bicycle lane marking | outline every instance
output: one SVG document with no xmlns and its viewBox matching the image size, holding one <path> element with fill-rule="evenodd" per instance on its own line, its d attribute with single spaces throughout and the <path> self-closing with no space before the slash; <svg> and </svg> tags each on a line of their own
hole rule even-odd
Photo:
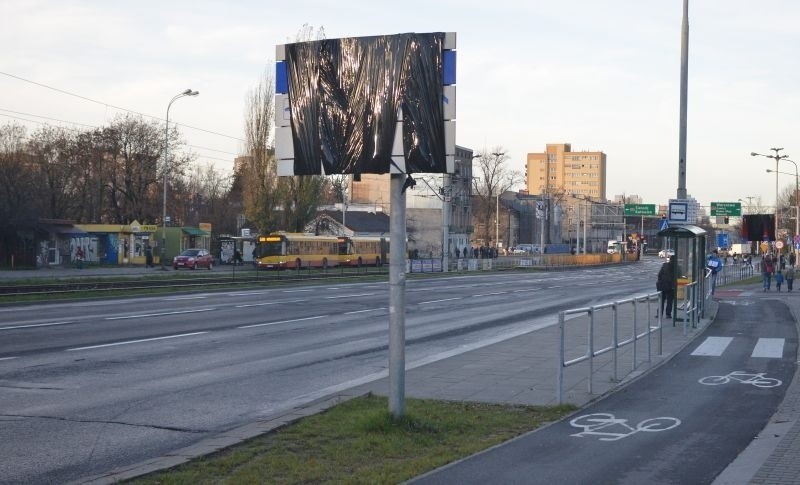
<svg viewBox="0 0 800 485">
<path fill-rule="evenodd" d="M 753 374 L 765 373 L 764 379 L 777 378 L 786 383 L 794 371 L 793 359 L 754 359 L 749 356 L 758 338 L 771 336 L 787 338 L 785 354 L 793 356 L 797 348 L 795 325 L 788 309 L 778 307 L 772 302 L 760 302 L 749 306 L 727 306 L 719 311 L 717 318 L 705 331 L 670 360 L 623 388 L 592 403 L 575 415 L 420 478 L 414 483 L 518 483 L 523 476 L 527 483 L 709 483 L 746 447 L 770 419 L 785 393 L 785 385 L 768 388 L 754 386 L 744 392 L 739 382 L 715 386 L 703 386 L 697 380 L 706 376 L 723 376 L 737 369 Z M 712 358 L 690 355 L 707 336 L 731 338 L 723 356 Z M 583 386 L 569 390 L 575 393 L 586 392 Z M 731 416 L 736 416 L 736 426 L 731 426 Z M 575 383 L 583 375 L 570 377 Z"/>
</svg>

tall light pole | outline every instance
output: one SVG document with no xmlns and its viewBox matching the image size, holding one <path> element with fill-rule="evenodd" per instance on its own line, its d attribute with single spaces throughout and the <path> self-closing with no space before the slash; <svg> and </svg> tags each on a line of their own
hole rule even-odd
<svg viewBox="0 0 800 485">
<path fill-rule="evenodd" d="M 795 200 L 795 216 L 796 220 L 795 229 L 795 235 L 800 235 L 800 201 L 798 201 L 798 192 L 800 189 L 800 171 L 798 171 L 798 167 L 797 163 L 785 157 L 784 160 L 792 163 L 795 167 L 795 173 L 796 185 L 794 198 Z M 793 175 L 790 173 L 782 172 L 776 172 L 776 176 L 779 173 L 787 175 Z M 769 173 L 774 171 L 770 169 L 765 170 Z M 793 251 L 794 249 L 794 242 L 792 242 Z"/>
<path fill-rule="evenodd" d="M 775 204 L 775 227 L 774 229 L 775 233 L 774 235 L 776 242 L 778 237 L 778 213 L 779 215 L 778 202 L 779 191 L 778 182 L 778 165 L 780 160 L 788 158 L 788 155 L 780 155 L 779 152 L 784 148 L 769 148 L 776 153 L 773 155 L 765 155 L 754 152 L 751 152 L 751 156 L 760 156 L 768 158 L 774 159 L 776 164 L 775 171 L 776 175 L 775 190 L 776 197 Z"/>
<path fill-rule="evenodd" d="M 165 138 L 164 157 L 163 193 L 162 214 L 162 236 L 160 256 L 162 270 L 166 270 L 166 206 L 167 177 L 169 165 L 168 157 L 169 137 L 169 111 L 173 102 L 182 97 L 191 96 L 196 96 L 200 93 L 191 89 L 187 89 L 173 97 L 168 104 L 166 112 Z"/>
</svg>

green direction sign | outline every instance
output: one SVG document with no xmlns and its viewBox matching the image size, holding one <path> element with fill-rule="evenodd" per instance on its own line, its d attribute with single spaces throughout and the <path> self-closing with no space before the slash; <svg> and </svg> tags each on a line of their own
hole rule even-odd
<svg viewBox="0 0 800 485">
<path fill-rule="evenodd" d="M 711 216 L 741 216 L 741 203 L 737 202 L 711 202 Z"/>
<path fill-rule="evenodd" d="M 656 204 L 624 204 L 624 212 L 626 216 L 656 216 Z"/>
</svg>

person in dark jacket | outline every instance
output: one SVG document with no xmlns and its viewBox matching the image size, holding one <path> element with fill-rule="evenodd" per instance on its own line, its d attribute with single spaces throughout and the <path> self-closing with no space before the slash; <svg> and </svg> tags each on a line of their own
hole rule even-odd
<svg viewBox="0 0 800 485">
<path fill-rule="evenodd" d="M 674 298 L 674 275 L 673 266 L 669 258 L 662 264 L 658 274 L 656 286 L 657 290 L 661 292 L 661 314 L 665 315 L 667 318 L 671 318 Z"/>
</svg>

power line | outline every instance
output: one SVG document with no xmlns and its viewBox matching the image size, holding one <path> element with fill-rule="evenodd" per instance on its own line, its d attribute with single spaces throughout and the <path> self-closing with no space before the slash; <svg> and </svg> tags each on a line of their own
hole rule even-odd
<svg viewBox="0 0 800 485">
<path fill-rule="evenodd" d="M 54 118 L 35 114 L 0 108 L 0 111 L 26 116 L 76 125 L 95 129 L 100 128 L 99 126 L 86 124 L 82 123 Z M 234 156 L 238 156 L 239 154 L 222 150 L 206 147 L 186 144 L 187 147 L 216 152 Z M 36 121 L 9 115 L 0 114 L 1 115 L 29 122 L 40 124 L 47 124 Z M 75 131 L 81 131 L 76 129 L 66 128 Z"/>
<path fill-rule="evenodd" d="M 51 90 L 87 101 L 101 105 L 105 107 L 110 107 L 115 109 L 132 113 L 142 116 L 161 121 L 166 121 L 162 118 L 146 114 L 100 101 L 95 100 L 84 96 L 73 93 L 57 88 L 41 83 L 8 73 L 0 71 L 0 74 L 25 82 L 27 82 Z M 229 138 L 244 142 L 246 140 L 236 137 L 216 132 L 193 126 L 180 123 L 174 123 L 177 125 L 207 133 Z"/>
</svg>

